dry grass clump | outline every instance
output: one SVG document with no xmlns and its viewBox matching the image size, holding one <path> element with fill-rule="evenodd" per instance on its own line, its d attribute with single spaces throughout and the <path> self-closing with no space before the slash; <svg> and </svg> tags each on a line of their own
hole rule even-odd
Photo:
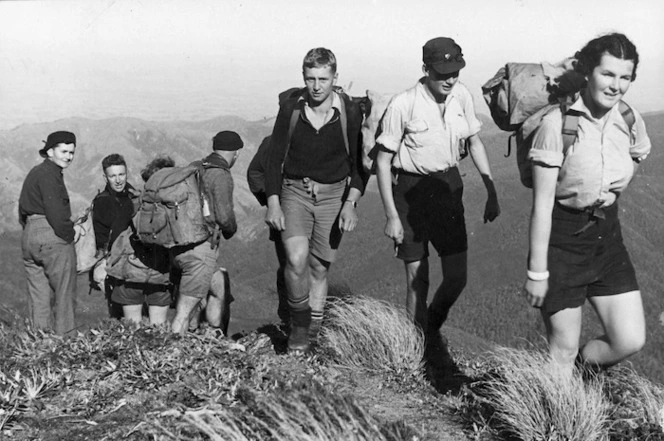
<svg viewBox="0 0 664 441">
<path fill-rule="evenodd" d="M 610 435 L 612 440 L 630 440 L 634 439 L 655 441 L 656 440 L 664 440 L 664 389 L 639 375 L 627 365 L 620 365 L 609 370 L 604 377 L 603 386 L 604 392 L 612 407 L 611 416 Z"/>
<path fill-rule="evenodd" d="M 512 436 L 522 440 L 573 441 L 598 441 L 608 439 L 607 430 L 609 422 L 610 407 L 603 395 L 601 379 L 585 384 L 578 372 L 570 373 L 562 370 L 552 363 L 548 355 L 542 352 L 502 348 L 493 354 L 490 364 L 494 366 L 486 379 L 475 384 L 472 391 L 477 401 L 476 406 L 482 408 L 482 412 L 476 412 L 474 416 L 482 419 L 481 423 L 502 436 Z"/>
<path fill-rule="evenodd" d="M 401 441 L 422 439 L 418 434 L 402 423 L 382 423 L 358 406 L 353 399 L 337 395 L 314 383 L 269 394 L 260 394 L 248 389 L 239 391 L 238 397 L 242 405 L 233 407 L 219 406 L 188 410 L 181 412 L 168 411 L 155 416 L 142 431 L 147 434 L 170 440 L 178 440 L 185 436 L 197 440 L 203 434 L 212 440 L 239 441 L 259 440 L 280 441 L 335 441 L 339 440 L 358 441 Z"/>
<path fill-rule="evenodd" d="M 423 369 L 424 341 L 421 331 L 413 325 L 404 310 L 386 302 L 367 297 L 359 296 L 333 300 L 330 304 L 321 334 L 321 345 L 327 352 L 332 362 L 342 367 L 409 376 L 421 377 Z"/>
</svg>

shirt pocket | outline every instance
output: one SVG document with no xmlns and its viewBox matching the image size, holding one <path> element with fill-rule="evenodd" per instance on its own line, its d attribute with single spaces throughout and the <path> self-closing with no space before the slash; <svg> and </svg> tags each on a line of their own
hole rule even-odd
<svg viewBox="0 0 664 441">
<path fill-rule="evenodd" d="M 415 119 L 408 122 L 405 127 L 404 134 L 404 139 L 406 146 L 414 148 L 421 148 L 427 145 L 428 138 L 430 137 L 430 129 L 428 123 L 422 119 Z"/>
</svg>

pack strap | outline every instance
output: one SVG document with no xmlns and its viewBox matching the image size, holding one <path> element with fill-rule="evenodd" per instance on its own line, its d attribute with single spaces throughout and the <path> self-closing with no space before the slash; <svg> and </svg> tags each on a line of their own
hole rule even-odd
<svg viewBox="0 0 664 441">
<path fill-rule="evenodd" d="M 301 111 L 299 107 L 299 102 L 297 102 L 295 107 L 291 115 L 290 119 L 288 132 L 287 137 L 287 143 L 285 152 L 282 160 L 281 167 L 281 171 L 283 175 L 284 166 L 287 155 L 290 148 L 293 133 L 301 114 Z"/>
<path fill-rule="evenodd" d="M 349 144 L 348 140 L 347 119 L 347 115 L 345 101 L 343 97 L 339 94 L 340 102 L 340 120 L 341 124 L 344 143 L 347 155 L 350 155 Z"/>
</svg>

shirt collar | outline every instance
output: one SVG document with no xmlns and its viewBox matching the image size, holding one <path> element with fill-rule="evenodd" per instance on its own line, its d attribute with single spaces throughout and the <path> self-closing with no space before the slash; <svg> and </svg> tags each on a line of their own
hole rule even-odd
<svg viewBox="0 0 664 441">
<path fill-rule="evenodd" d="M 332 91 L 332 103 L 331 107 L 340 110 L 341 106 L 339 94 L 335 91 Z M 303 101 L 304 101 L 304 106 L 310 107 L 308 102 L 305 98 L 306 94 L 302 94 L 298 99 L 298 102 Z"/>
<path fill-rule="evenodd" d="M 60 172 L 61 174 L 63 173 L 63 169 L 54 162 L 48 158 L 45 158 L 44 161 L 47 167 L 55 171 L 56 170 Z"/>
</svg>

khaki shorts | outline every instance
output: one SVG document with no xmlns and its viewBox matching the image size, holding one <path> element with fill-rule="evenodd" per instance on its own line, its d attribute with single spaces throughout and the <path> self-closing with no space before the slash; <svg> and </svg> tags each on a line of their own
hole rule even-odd
<svg viewBox="0 0 664 441">
<path fill-rule="evenodd" d="M 302 179 L 294 179 L 284 178 L 280 198 L 281 207 L 285 218 L 285 229 L 282 233 L 282 241 L 294 237 L 303 236 L 309 238 L 310 250 L 311 254 L 326 262 L 334 262 L 342 235 L 338 225 L 340 213 L 346 188 L 346 180 L 331 184 L 322 184 L 311 180 L 307 186 Z"/>
</svg>

